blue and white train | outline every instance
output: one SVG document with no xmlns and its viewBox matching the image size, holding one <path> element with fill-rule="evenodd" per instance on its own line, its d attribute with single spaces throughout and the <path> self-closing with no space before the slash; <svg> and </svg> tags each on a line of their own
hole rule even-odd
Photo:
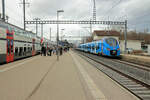
<svg viewBox="0 0 150 100">
<path fill-rule="evenodd" d="M 98 41 L 88 42 L 90 43 L 80 44 L 79 46 L 79 50 L 86 52 L 92 53 L 94 54 L 107 56 L 114 57 L 119 57 L 120 55 L 120 49 L 118 41 L 114 38 L 110 37 L 106 37 Z"/>
</svg>

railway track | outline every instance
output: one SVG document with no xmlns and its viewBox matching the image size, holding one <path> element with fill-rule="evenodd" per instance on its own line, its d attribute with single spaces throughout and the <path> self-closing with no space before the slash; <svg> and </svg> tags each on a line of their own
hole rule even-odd
<svg viewBox="0 0 150 100">
<path fill-rule="evenodd" d="M 86 53 L 79 51 L 74 51 L 76 52 L 83 58 L 86 60 L 98 69 L 103 72 L 112 79 L 116 81 L 118 83 L 140 99 L 143 100 L 150 100 L 150 71 L 147 67 L 143 67 L 133 64 L 112 59 L 107 59 L 103 57 L 100 57 L 96 55 Z M 145 75 L 142 75 L 143 74 Z"/>
<path fill-rule="evenodd" d="M 140 69 L 150 71 L 150 66 L 147 66 L 142 64 L 134 63 L 122 60 L 115 59 L 114 61 L 116 61 L 120 63 L 122 63 L 128 65 L 132 67 L 136 67 Z"/>
<path fill-rule="evenodd" d="M 127 62 L 133 64 L 146 67 L 149 68 L 150 68 L 150 64 L 147 62 L 143 62 L 138 60 L 132 59 L 121 59 L 121 61 Z"/>
</svg>

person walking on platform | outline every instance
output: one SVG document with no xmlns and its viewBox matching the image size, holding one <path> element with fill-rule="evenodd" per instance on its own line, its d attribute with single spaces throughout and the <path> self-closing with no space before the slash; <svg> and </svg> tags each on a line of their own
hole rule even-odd
<svg viewBox="0 0 150 100">
<path fill-rule="evenodd" d="M 59 55 L 60 47 L 57 47 L 56 50 L 56 55 Z"/>
<path fill-rule="evenodd" d="M 46 56 L 46 47 L 44 47 L 44 56 Z"/>
<path fill-rule="evenodd" d="M 67 52 L 67 48 L 65 46 L 64 48 L 64 52 Z"/>
<path fill-rule="evenodd" d="M 61 47 L 60 47 L 60 54 L 61 56 L 63 52 L 63 48 Z"/>
<path fill-rule="evenodd" d="M 56 47 L 53 47 L 52 51 L 54 55 L 56 52 Z"/>
<path fill-rule="evenodd" d="M 44 46 L 42 44 L 41 51 L 41 57 L 44 53 Z"/>
<path fill-rule="evenodd" d="M 49 55 L 49 49 L 51 48 L 47 47 L 47 54 L 49 57 L 50 53 Z"/>
<path fill-rule="evenodd" d="M 49 55 L 51 56 L 53 50 L 50 46 L 49 51 Z"/>
</svg>

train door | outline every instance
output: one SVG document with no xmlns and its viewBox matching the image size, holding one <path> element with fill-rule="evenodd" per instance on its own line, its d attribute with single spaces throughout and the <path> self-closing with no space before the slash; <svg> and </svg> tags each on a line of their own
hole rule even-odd
<svg viewBox="0 0 150 100">
<path fill-rule="evenodd" d="M 98 43 L 95 43 L 95 52 L 94 52 L 96 55 L 97 51 Z"/>
<path fill-rule="evenodd" d="M 102 39 L 101 46 L 101 53 L 103 56 L 103 41 Z"/>
<path fill-rule="evenodd" d="M 6 51 L 6 62 L 8 63 L 14 61 L 14 42 L 13 38 L 14 32 L 10 32 L 7 30 L 6 32 L 7 36 L 6 34 L 7 38 L 6 36 L 7 41 L 6 44 L 7 42 L 6 46 L 7 50 Z"/>
<path fill-rule="evenodd" d="M 35 39 L 32 39 L 32 56 L 36 55 L 35 54 Z"/>
</svg>

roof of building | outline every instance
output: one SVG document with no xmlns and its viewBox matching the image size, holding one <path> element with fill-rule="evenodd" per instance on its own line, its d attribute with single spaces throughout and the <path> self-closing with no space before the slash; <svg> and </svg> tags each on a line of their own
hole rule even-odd
<svg viewBox="0 0 150 100">
<path fill-rule="evenodd" d="M 120 36 L 120 32 L 113 30 L 108 31 L 104 30 L 94 30 L 96 31 L 92 32 L 98 36 Z"/>
</svg>

